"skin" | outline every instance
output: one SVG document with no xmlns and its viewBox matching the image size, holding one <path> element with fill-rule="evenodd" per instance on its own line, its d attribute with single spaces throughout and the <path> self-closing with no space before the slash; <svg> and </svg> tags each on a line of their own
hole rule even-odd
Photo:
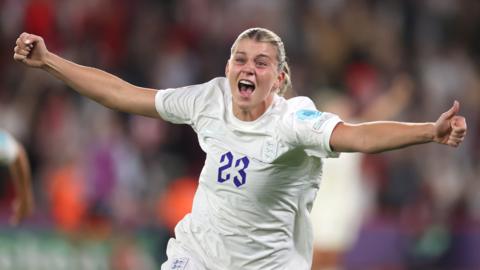
<svg viewBox="0 0 480 270">
<path fill-rule="evenodd" d="M 24 219 L 32 214 L 34 207 L 34 203 L 31 185 L 31 179 L 30 168 L 28 159 L 27 154 L 23 146 L 19 145 L 19 152 L 14 162 L 9 165 L 9 171 L 14 183 L 15 191 L 15 196 L 14 200 L 12 204 L 12 210 L 13 212 L 10 219 L 10 223 L 15 226 L 24 220 Z"/>
<path fill-rule="evenodd" d="M 119 111 L 159 118 L 154 106 L 156 90 L 134 86 L 106 72 L 93 68 L 82 66 L 66 60 L 48 51 L 42 38 L 38 36 L 26 33 L 22 33 L 17 40 L 14 50 L 14 59 L 30 67 L 40 68 L 57 77 L 79 93 L 96 101 L 105 106 Z M 451 108 L 442 114 L 435 122 L 417 123 L 411 123 L 387 121 L 367 122 L 358 124 L 340 123 L 336 126 L 331 136 L 330 143 L 333 150 L 339 152 L 353 152 L 374 153 L 401 148 L 412 145 L 433 142 L 458 147 L 466 135 L 467 125 L 464 117 L 458 115 L 460 105 L 456 100 Z M 241 40 L 228 61 L 225 70 L 232 92 L 233 113 L 239 119 L 245 121 L 253 121 L 262 115 L 272 103 L 275 92 L 286 76 L 278 69 L 277 52 L 274 45 L 250 40 Z M 255 84 L 255 90 L 251 96 L 245 98 L 239 94 L 238 82 L 243 79 L 247 79 Z"/>
<path fill-rule="evenodd" d="M 273 101 L 274 95 L 284 78 L 284 73 L 278 70 L 277 52 L 275 47 L 271 44 L 262 42 L 258 42 L 248 39 L 242 39 L 238 44 L 227 63 L 225 72 L 231 88 L 233 101 L 232 106 L 233 114 L 239 119 L 245 121 L 253 121 L 260 117 L 266 111 Z M 238 83 L 241 79 L 252 81 L 255 85 L 255 89 L 253 93 L 250 97 L 245 97 L 241 96 L 238 88 Z"/>
</svg>

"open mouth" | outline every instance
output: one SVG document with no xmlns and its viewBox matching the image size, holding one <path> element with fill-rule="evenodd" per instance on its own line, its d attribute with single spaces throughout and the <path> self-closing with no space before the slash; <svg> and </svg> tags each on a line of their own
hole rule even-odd
<svg viewBox="0 0 480 270">
<path fill-rule="evenodd" d="M 252 82 L 251 81 L 242 79 L 238 82 L 238 86 L 239 92 L 242 97 L 250 97 L 254 91 L 255 89 L 255 84 Z"/>
</svg>

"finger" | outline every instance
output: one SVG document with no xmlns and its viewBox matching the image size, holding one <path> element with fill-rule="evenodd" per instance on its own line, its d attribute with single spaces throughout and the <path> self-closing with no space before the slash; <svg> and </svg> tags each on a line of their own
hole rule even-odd
<svg viewBox="0 0 480 270">
<path fill-rule="evenodd" d="M 19 37 L 22 43 L 27 44 L 25 43 L 29 43 L 31 42 L 27 42 L 25 41 L 30 40 L 30 38 L 32 35 L 32 34 L 25 32 L 23 32 Z"/>
<path fill-rule="evenodd" d="M 466 133 L 466 130 L 462 128 L 458 128 L 460 129 L 453 129 L 451 135 L 457 137 L 465 137 Z"/>
<path fill-rule="evenodd" d="M 25 42 L 24 42 L 19 38 L 17 38 L 16 42 L 16 46 L 15 48 L 23 49 L 29 51 L 33 50 L 34 44 L 30 43 L 31 44 L 25 44 Z M 16 50 L 15 52 L 17 52 Z"/>
<path fill-rule="evenodd" d="M 28 56 L 30 53 L 30 49 L 24 49 L 17 46 L 14 48 L 14 52 L 17 54 L 24 55 L 24 56 Z"/>
<path fill-rule="evenodd" d="M 15 53 L 13 59 L 14 57 L 14 60 L 18 61 L 22 61 L 26 59 L 26 56 L 24 55 L 19 54 Z"/>
<path fill-rule="evenodd" d="M 447 143 L 447 145 L 454 147 L 458 147 L 460 143 L 460 142 L 452 140 L 449 139 Z"/>
<path fill-rule="evenodd" d="M 23 41 L 25 45 L 32 46 L 33 48 L 34 43 L 40 40 L 42 38 L 39 36 L 31 34 L 27 34 L 26 36 L 25 34 Z"/>
<path fill-rule="evenodd" d="M 457 134 L 456 133 L 452 133 L 451 136 L 452 138 L 461 139 L 465 138 L 465 133 L 461 133 Z"/>
<path fill-rule="evenodd" d="M 23 40 L 25 37 L 29 35 L 30 34 L 26 32 L 22 32 L 19 37 L 19 38 Z"/>
<path fill-rule="evenodd" d="M 452 127 L 456 127 L 466 129 L 467 126 L 465 117 L 461 116 L 455 116 L 452 120 Z"/>
<path fill-rule="evenodd" d="M 458 113 L 459 109 L 459 102 L 455 100 L 451 108 L 447 111 L 442 114 L 442 116 L 444 119 L 448 119 L 454 116 Z"/>
<path fill-rule="evenodd" d="M 449 137 L 448 141 L 447 142 L 448 145 L 457 146 L 458 146 L 462 143 L 464 139 L 463 137 L 461 138 Z"/>
<path fill-rule="evenodd" d="M 457 143 L 461 143 L 463 141 L 463 137 L 459 137 L 461 138 L 450 136 L 448 140 L 449 141 Z"/>
</svg>

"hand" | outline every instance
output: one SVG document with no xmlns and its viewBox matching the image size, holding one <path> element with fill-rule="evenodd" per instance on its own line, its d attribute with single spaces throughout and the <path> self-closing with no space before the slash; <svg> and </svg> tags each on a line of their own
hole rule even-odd
<svg viewBox="0 0 480 270">
<path fill-rule="evenodd" d="M 467 127 L 465 117 L 456 115 L 459 111 L 459 102 L 455 101 L 452 107 L 447 111 L 443 113 L 435 123 L 435 132 L 434 141 L 439 143 L 446 144 L 453 147 L 458 147 L 461 142 L 463 141 L 466 134 Z"/>
<path fill-rule="evenodd" d="M 44 67 L 45 63 L 46 56 L 48 55 L 48 51 L 42 37 L 30 34 L 24 32 L 18 37 L 16 41 L 16 45 L 14 49 L 14 60 L 21 62 L 31 67 Z"/>
<path fill-rule="evenodd" d="M 33 211 L 34 205 L 33 200 L 33 196 L 29 195 L 31 196 L 17 196 L 14 200 L 12 204 L 12 207 L 13 213 L 10 219 L 10 223 L 14 226 L 16 226 L 27 217 L 31 215 Z"/>
</svg>

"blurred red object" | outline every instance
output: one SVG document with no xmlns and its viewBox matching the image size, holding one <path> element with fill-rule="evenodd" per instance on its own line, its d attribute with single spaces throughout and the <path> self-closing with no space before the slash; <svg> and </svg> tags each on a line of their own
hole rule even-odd
<svg viewBox="0 0 480 270">
<path fill-rule="evenodd" d="M 87 206 L 85 199 L 85 188 L 83 179 L 79 179 L 78 170 L 74 165 L 69 165 L 53 170 L 47 174 L 48 184 L 48 193 L 53 217 L 56 225 L 65 232 L 72 232 L 79 229 L 86 214 Z"/>
<path fill-rule="evenodd" d="M 160 220 L 169 230 L 173 231 L 177 223 L 187 214 L 191 212 L 193 199 L 198 183 L 196 178 L 190 177 L 183 177 L 173 181 L 167 188 L 166 192 L 159 199 L 157 203 L 157 213 Z"/>
<path fill-rule="evenodd" d="M 25 31 L 31 33 L 42 36 L 46 40 L 50 41 L 55 38 L 54 35 L 56 28 L 56 22 L 55 24 L 56 16 L 53 1 L 49 0 L 31 0 L 26 4 L 24 16 L 24 23 Z"/>
</svg>

